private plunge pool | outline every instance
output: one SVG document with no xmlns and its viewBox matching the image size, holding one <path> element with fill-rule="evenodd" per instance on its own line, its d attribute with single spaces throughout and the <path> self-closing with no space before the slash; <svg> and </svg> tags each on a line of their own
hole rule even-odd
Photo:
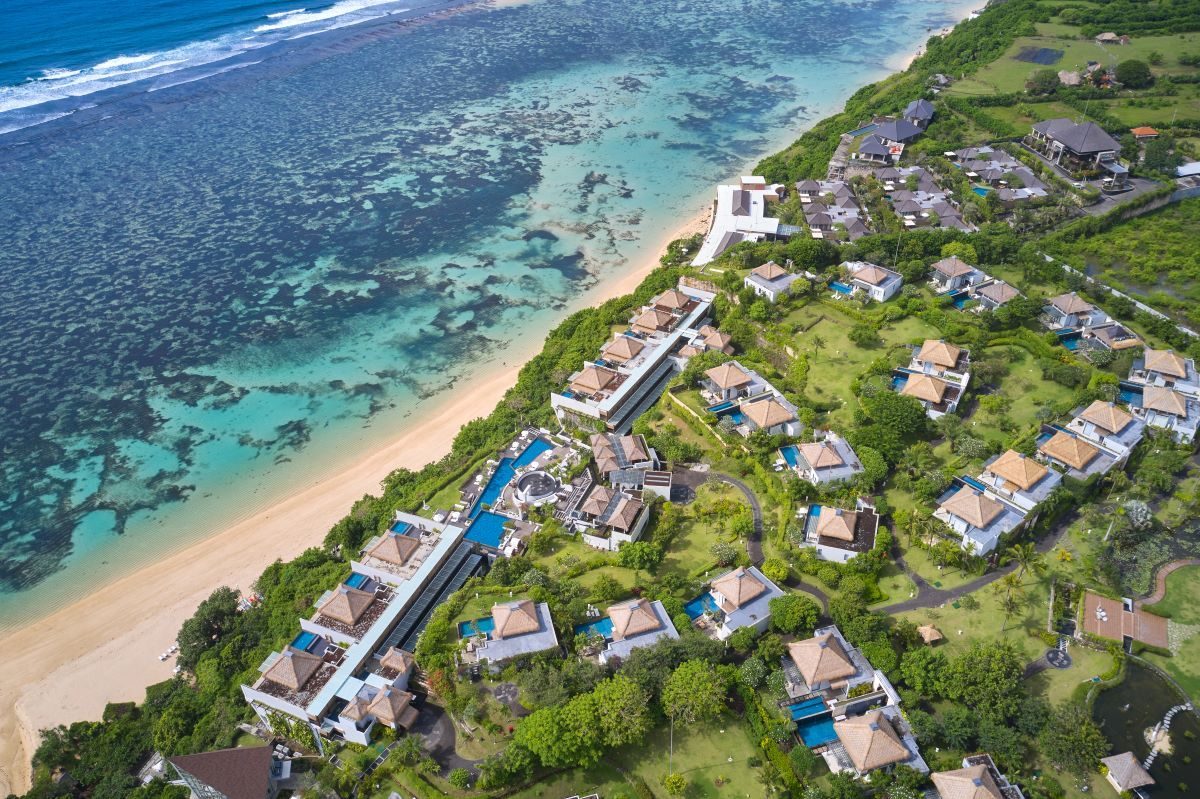
<svg viewBox="0 0 1200 799">
<path fill-rule="evenodd" d="M 465 621 L 458 624 L 459 638 L 470 638 L 475 636 L 481 634 L 490 639 L 492 631 L 494 630 L 494 619 L 490 616 L 470 621 Z"/>
<path fill-rule="evenodd" d="M 685 612 L 690 619 L 695 620 L 707 612 L 715 612 L 719 610 L 715 600 L 710 592 L 707 591 L 684 605 Z"/>
<path fill-rule="evenodd" d="M 794 445 L 787 445 L 779 449 L 780 454 L 788 466 L 793 469 L 798 466 L 798 448 Z"/>
<path fill-rule="evenodd" d="M 612 640 L 613 636 L 613 623 L 611 618 L 605 617 L 577 626 L 573 629 L 576 635 L 585 635 L 589 637 L 596 635 L 602 636 L 607 640 Z"/>
<path fill-rule="evenodd" d="M 834 281 L 829 284 L 832 290 L 840 294 L 848 295 L 852 293 L 853 291 L 852 287 L 840 282 Z"/>
<path fill-rule="evenodd" d="M 811 697 L 788 706 L 788 710 L 796 725 L 796 731 L 805 746 L 812 748 L 826 745 L 838 739 L 834 730 L 832 714 L 828 709 L 823 699 L 819 697 Z"/>
</svg>

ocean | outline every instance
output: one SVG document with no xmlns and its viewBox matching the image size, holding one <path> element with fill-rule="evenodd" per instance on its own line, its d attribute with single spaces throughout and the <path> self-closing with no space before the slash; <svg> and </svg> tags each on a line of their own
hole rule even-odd
<svg viewBox="0 0 1200 799">
<path fill-rule="evenodd" d="M 468 7 L 439 2 L 313 4 L 150 0 L 42 5 L 20 0 L 0 8 L 0 161 L 0 628 L 44 613 L 162 551 L 189 543 L 418 424 L 431 405 L 470 375 L 526 350 L 600 282 L 640 263 L 722 181 L 786 142 L 967 9 L 961 4 L 923 0 L 643 0 L 541 0 L 501 7 Z"/>
</svg>

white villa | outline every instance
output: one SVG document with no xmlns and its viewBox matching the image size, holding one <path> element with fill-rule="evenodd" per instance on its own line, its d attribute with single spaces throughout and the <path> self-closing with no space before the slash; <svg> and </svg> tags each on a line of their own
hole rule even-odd
<svg viewBox="0 0 1200 799">
<path fill-rule="evenodd" d="M 959 480 L 958 486 L 949 496 L 942 499 L 933 515 L 962 537 L 961 542 L 963 549 L 976 555 L 986 555 L 995 549 L 1004 535 L 1016 529 L 1025 519 L 1026 511 L 988 490 L 981 490 L 965 481 Z"/>
<path fill-rule="evenodd" d="M 1134 361 L 1128 377 L 1129 382 L 1142 386 L 1154 386 L 1168 388 L 1195 398 L 1200 398 L 1200 377 L 1193 359 L 1183 357 L 1171 350 L 1157 350 L 1146 348 L 1142 356 Z"/>
<path fill-rule="evenodd" d="M 568 524 L 581 534 L 583 542 L 594 548 L 606 551 L 617 551 L 622 544 L 638 540 L 645 528 L 649 514 L 640 498 L 621 490 L 595 485 L 579 505 L 569 514 Z"/>
<path fill-rule="evenodd" d="M 698 330 L 708 324 L 710 307 L 716 293 L 681 281 L 680 287 L 663 292 L 633 317 L 629 331 L 620 334 L 605 346 L 601 360 L 587 363 L 570 377 L 564 390 L 552 392 L 551 403 L 560 422 L 592 426 L 595 420 L 603 421 L 608 430 L 620 433 L 628 430 L 634 419 L 655 401 L 679 365 L 675 355 L 682 344 L 695 338 Z"/>
<path fill-rule="evenodd" d="M 981 282 L 988 277 L 984 272 L 968 264 L 957 256 L 950 256 L 934 263 L 931 267 L 931 280 L 935 292 L 940 294 L 964 289 Z"/>
<path fill-rule="evenodd" d="M 754 291 L 756 295 L 764 298 L 773 303 L 785 294 L 790 293 L 791 285 L 803 275 L 789 272 L 772 260 L 753 269 L 744 279 L 744 285 Z"/>
<path fill-rule="evenodd" d="M 493 664 L 502 663 L 517 657 L 558 648 L 558 642 L 548 604 L 535 603 L 527 598 L 494 605 L 491 615 L 493 626 L 482 644 L 476 644 L 478 636 L 469 643 L 463 659 L 467 662 L 477 662 L 486 661 Z"/>
<path fill-rule="evenodd" d="M 929 799 L 1025 799 L 1020 788 L 1010 783 L 1006 777 L 1000 772 L 989 754 L 978 754 L 969 756 L 963 759 L 961 768 L 955 770 L 931 774 L 936 796 Z"/>
<path fill-rule="evenodd" d="M 785 187 L 781 184 L 767 184 L 765 178 L 758 176 L 742 176 L 737 184 L 718 186 L 716 201 L 710 227 L 696 257 L 692 262 L 692 266 L 702 266 L 711 262 L 732 246 L 743 241 L 761 241 L 790 235 L 789 227 L 781 225 L 778 219 L 768 215 L 770 204 L 777 202 L 783 197 Z"/>
<path fill-rule="evenodd" d="M 771 435 L 781 434 L 791 436 L 799 435 L 801 429 L 796 406 L 759 374 L 735 361 L 729 361 L 705 371 L 702 394 L 718 404 L 708 409 L 719 416 L 729 415 L 733 420 L 737 431 L 745 437 L 759 430 Z"/>
<path fill-rule="evenodd" d="M 1082 298 L 1075 291 L 1052 297 L 1043 309 L 1046 326 L 1052 330 L 1069 329 L 1082 329 L 1109 322 L 1109 316 Z"/>
<path fill-rule="evenodd" d="M 1085 480 L 1096 474 L 1105 474 L 1118 464 L 1118 455 L 1086 440 L 1081 436 L 1058 427 L 1044 426 L 1041 433 L 1044 438 L 1038 445 L 1038 457 L 1074 479 Z"/>
<path fill-rule="evenodd" d="M 610 635 L 605 636 L 605 647 L 597 654 L 600 664 L 626 659 L 634 649 L 650 646 L 665 638 L 676 639 L 679 635 L 660 600 L 650 601 L 643 597 L 614 604 L 605 611 L 612 625 Z"/>
<path fill-rule="evenodd" d="M 1114 403 L 1097 400 L 1081 411 L 1077 411 L 1075 418 L 1065 426 L 1067 430 L 1117 455 L 1117 465 L 1123 465 L 1134 447 L 1141 441 L 1144 433 L 1145 422 L 1134 417 Z"/>
<path fill-rule="evenodd" d="M 712 580 L 709 586 L 709 593 L 718 611 L 707 613 L 698 620 L 699 625 L 719 640 L 725 640 L 737 630 L 744 627 L 752 627 L 760 633 L 767 629 L 770 619 L 769 602 L 773 599 L 784 595 L 783 591 L 766 577 L 754 566 L 737 568 Z"/>
<path fill-rule="evenodd" d="M 1034 458 L 1029 457 L 1010 449 L 988 461 L 977 480 L 985 485 L 989 491 L 1027 512 L 1033 511 L 1062 482 L 1061 474 L 1048 468 Z"/>
<path fill-rule="evenodd" d="M 874 546 L 880 519 L 873 505 L 861 497 L 857 499 L 854 511 L 839 508 L 819 505 L 806 506 L 797 513 L 803 520 L 805 536 L 804 545 L 812 547 L 822 560 L 843 563 L 860 553 L 870 551 Z"/>
<path fill-rule="evenodd" d="M 908 367 L 895 370 L 893 374 L 893 384 L 899 386 L 898 391 L 901 395 L 915 398 L 922 404 L 930 418 L 936 418 L 956 410 L 970 380 L 969 364 L 970 360 L 968 351 L 944 341 L 931 339 L 925 341 L 919 349 L 915 349 L 913 357 Z"/>
<path fill-rule="evenodd" d="M 785 464 L 790 468 L 803 480 L 817 486 L 848 480 L 863 471 L 862 465 L 848 441 L 832 431 L 825 431 L 817 441 L 783 447 L 780 452 Z"/>
<path fill-rule="evenodd" d="M 848 275 L 853 293 L 863 292 L 875 302 L 884 302 L 895 296 L 901 289 L 904 280 L 899 274 L 882 266 L 860 261 L 850 261 L 842 264 Z"/>
</svg>

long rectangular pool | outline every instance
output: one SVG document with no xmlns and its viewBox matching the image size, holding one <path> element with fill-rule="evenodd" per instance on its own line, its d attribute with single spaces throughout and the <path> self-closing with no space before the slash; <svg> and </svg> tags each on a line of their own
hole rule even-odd
<svg viewBox="0 0 1200 799">
<path fill-rule="evenodd" d="M 466 540 L 476 542 L 495 549 L 499 549 L 504 533 L 505 524 L 512 520 L 507 517 L 488 511 L 482 511 L 473 519 L 464 536 Z"/>
<path fill-rule="evenodd" d="M 489 616 L 471 621 L 466 621 L 458 623 L 458 630 L 460 638 L 470 638 L 480 634 L 485 635 L 489 640 L 494 629 L 494 619 Z"/>
<path fill-rule="evenodd" d="M 706 591 L 702 594 L 684 605 L 685 612 L 690 619 L 694 620 L 702 615 L 706 612 L 715 612 L 719 609 L 711 592 Z"/>
<path fill-rule="evenodd" d="M 820 696 L 814 696 L 788 706 L 792 720 L 797 721 L 828 711 L 826 703 Z"/>
<path fill-rule="evenodd" d="M 472 507 L 469 516 L 474 517 L 483 507 L 493 505 L 500 497 L 504 489 L 515 476 L 517 471 L 533 462 L 540 455 L 553 448 L 553 444 L 541 438 L 536 438 L 516 458 L 508 457 L 501 458 L 497 466 L 480 495 Z"/>
<path fill-rule="evenodd" d="M 352 573 L 344 582 L 345 585 L 351 588 L 360 589 L 368 581 L 368 577 L 359 573 Z"/>
<path fill-rule="evenodd" d="M 306 651 L 317 641 L 318 636 L 312 632 L 302 631 L 294 638 L 291 645 L 295 648 Z"/>
<path fill-rule="evenodd" d="M 831 289 L 836 292 L 841 294 L 848 295 L 852 293 L 853 291 L 852 287 L 843 283 L 836 281 L 834 281 L 829 284 Z"/>
<path fill-rule="evenodd" d="M 779 451 L 787 465 L 792 468 L 796 468 L 798 464 L 798 448 L 794 445 L 787 445 L 780 448 Z"/>
</svg>

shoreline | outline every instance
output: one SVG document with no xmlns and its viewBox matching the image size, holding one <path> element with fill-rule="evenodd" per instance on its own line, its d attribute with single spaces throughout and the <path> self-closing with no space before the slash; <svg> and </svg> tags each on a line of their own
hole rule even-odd
<svg viewBox="0 0 1200 799">
<path fill-rule="evenodd" d="M 378 493 L 381 479 L 398 467 L 418 468 L 445 455 L 463 422 L 489 413 L 515 381 L 521 366 L 542 347 L 540 338 L 527 347 L 504 354 L 512 364 L 458 385 L 457 401 L 441 402 L 437 412 L 375 451 L 362 453 L 352 467 L 320 479 L 302 491 L 245 516 L 224 529 L 95 589 L 91 594 L 1 635 L 0 644 L 13 654 L 0 676 L 0 711 L 10 710 L 15 722 L 0 731 L 0 796 L 29 790 L 30 762 L 40 730 L 85 719 L 98 719 L 108 701 L 142 701 L 147 686 L 172 677 L 173 659 L 157 660 L 174 639 L 181 624 L 214 589 L 223 585 L 246 590 L 272 561 L 297 557 L 306 547 L 319 545 L 328 529 L 365 493 Z M 664 238 L 646 244 L 645 255 L 579 297 L 577 308 L 630 293 L 655 266 L 669 241 L 707 228 L 709 213 L 707 209 Z"/>
</svg>

